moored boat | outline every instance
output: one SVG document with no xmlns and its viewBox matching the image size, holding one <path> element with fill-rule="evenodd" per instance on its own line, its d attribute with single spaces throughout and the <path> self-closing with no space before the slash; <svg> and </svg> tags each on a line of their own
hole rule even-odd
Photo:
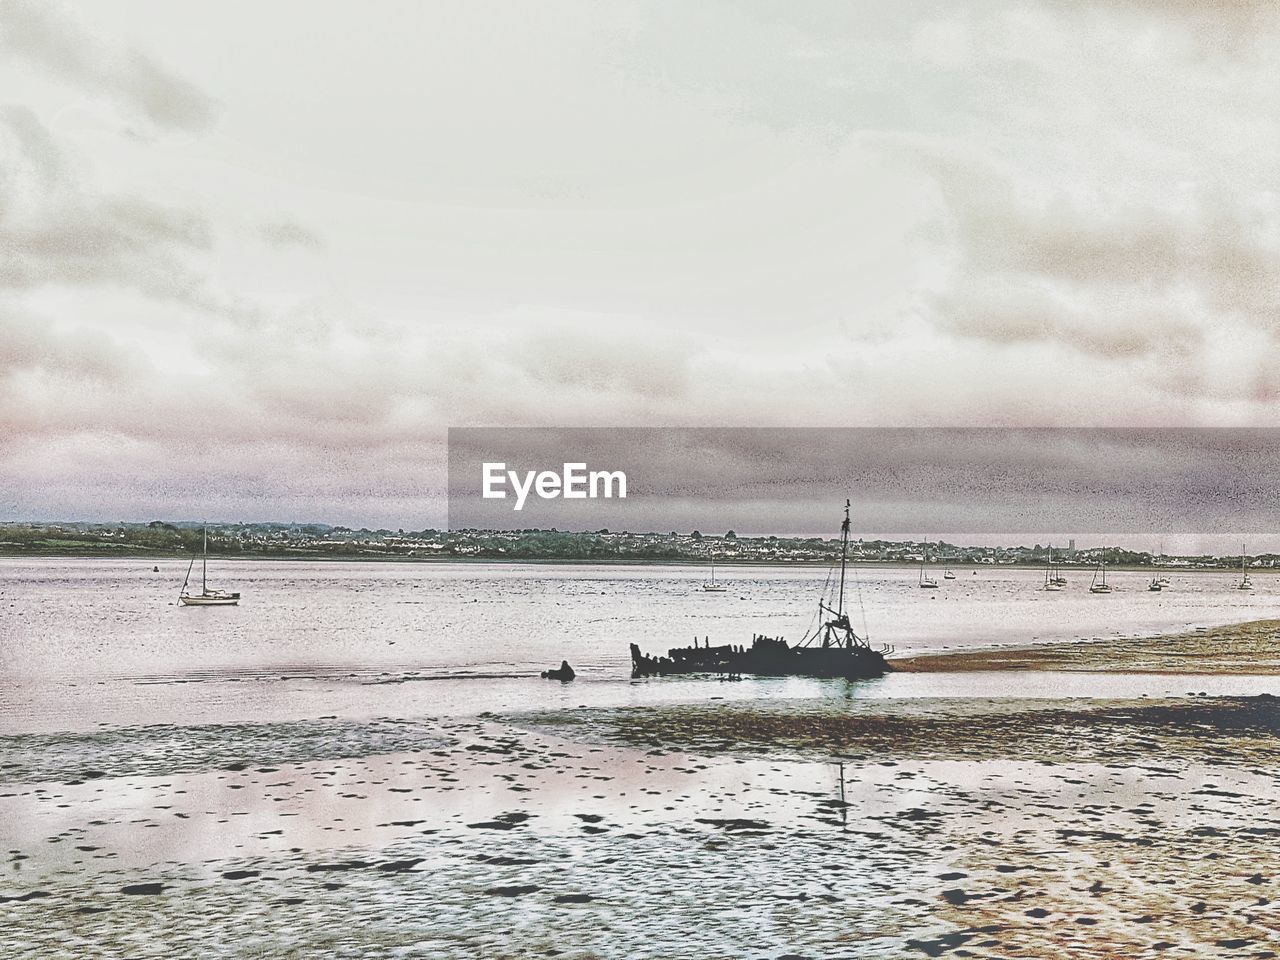
<svg viewBox="0 0 1280 960">
<path fill-rule="evenodd" d="M 713 556 L 711 564 L 711 579 L 702 584 L 702 590 L 708 592 L 725 592 L 727 589 L 726 585 L 716 580 L 715 571 L 715 562 Z"/>
<path fill-rule="evenodd" d="M 203 531 L 202 567 L 201 590 L 199 594 L 188 593 L 188 585 L 194 564 L 195 557 L 193 556 L 181 589 L 179 599 L 180 604 L 188 606 L 208 606 L 237 605 L 240 599 L 240 593 L 209 589 L 207 583 L 207 525 Z"/>
<path fill-rule="evenodd" d="M 1248 573 L 1247 556 L 1244 543 L 1242 544 L 1241 563 L 1241 580 L 1237 583 L 1236 589 L 1244 591 L 1250 591 L 1253 589 L 1251 580 Z"/>
<path fill-rule="evenodd" d="M 1105 554 L 1104 553 L 1091 583 L 1089 592 L 1095 594 L 1109 594 L 1113 592 L 1112 587 L 1106 583 L 1106 577 Z"/>
<path fill-rule="evenodd" d="M 919 577 L 919 587 L 922 589 L 937 589 L 939 585 L 936 579 L 931 577 L 926 576 L 925 567 L 928 560 L 928 545 L 926 541 L 923 549 Z"/>
</svg>

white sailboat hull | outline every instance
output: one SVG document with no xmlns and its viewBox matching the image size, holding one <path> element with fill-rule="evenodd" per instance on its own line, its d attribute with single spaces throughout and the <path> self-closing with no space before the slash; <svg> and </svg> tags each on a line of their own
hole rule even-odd
<svg viewBox="0 0 1280 960">
<path fill-rule="evenodd" d="M 188 595 L 180 596 L 179 601 L 182 605 L 193 606 L 235 605 L 239 604 L 239 594 L 232 595 Z"/>
</svg>

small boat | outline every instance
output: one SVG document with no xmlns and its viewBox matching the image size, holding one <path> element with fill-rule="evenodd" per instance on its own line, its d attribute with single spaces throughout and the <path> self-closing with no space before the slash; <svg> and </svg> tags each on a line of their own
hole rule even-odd
<svg viewBox="0 0 1280 960">
<path fill-rule="evenodd" d="M 725 584 L 717 582 L 715 576 L 715 562 L 713 557 L 711 565 L 711 580 L 702 584 L 702 590 L 708 592 L 724 592 L 728 589 Z"/>
<path fill-rule="evenodd" d="M 1090 588 L 1090 593 L 1099 594 L 1109 594 L 1114 591 L 1106 582 L 1105 555 L 1104 555 L 1094 573 Z"/>
<path fill-rule="evenodd" d="M 952 580 L 956 579 L 956 574 L 949 569 L 949 567 L 944 571 L 943 578 L 946 580 Z"/>
<path fill-rule="evenodd" d="M 1159 578 L 1153 575 L 1152 579 L 1147 588 L 1149 592 L 1162 592 L 1164 585 Z"/>
<path fill-rule="evenodd" d="M 1157 567 L 1157 573 L 1153 576 L 1153 582 L 1159 585 L 1161 588 L 1169 586 L 1171 582 L 1168 576 L 1158 572 L 1164 565 L 1164 546 L 1163 541 L 1161 541 L 1158 555 L 1154 565 Z"/>
<path fill-rule="evenodd" d="M 182 605 L 197 606 L 237 605 L 240 599 L 240 593 L 217 590 L 210 590 L 207 585 L 207 525 L 203 531 L 202 572 L 202 588 L 200 594 L 192 594 L 188 592 L 188 585 L 194 564 L 195 557 L 193 556 L 179 596 L 179 601 Z"/>
<path fill-rule="evenodd" d="M 920 589 L 937 589 L 939 585 L 936 579 L 925 576 L 925 565 L 927 561 L 927 543 L 923 551 L 920 569 L 919 582 Z"/>
<path fill-rule="evenodd" d="M 1050 589 L 1051 586 L 1060 588 L 1067 584 L 1066 578 L 1062 575 L 1060 562 L 1056 558 L 1053 552 L 1053 549 L 1050 543 L 1048 550 L 1046 568 L 1046 584 L 1045 589 Z"/>
<path fill-rule="evenodd" d="M 1052 556 L 1046 564 L 1044 583 L 1042 589 L 1048 592 L 1061 592 L 1063 589 L 1063 585 L 1057 581 L 1053 574 Z"/>
<path fill-rule="evenodd" d="M 1245 552 L 1245 545 L 1242 543 L 1241 564 L 1241 581 L 1236 585 L 1236 589 L 1244 591 L 1250 591 L 1253 589 L 1251 580 L 1247 571 L 1247 556 Z"/>
<path fill-rule="evenodd" d="M 883 676 L 890 668 L 885 656 L 892 648 L 873 649 L 868 640 L 853 631 L 844 605 L 850 504 L 846 500 L 846 512 L 842 526 L 839 588 L 832 606 L 824 595 L 818 603 L 818 626 L 805 635 L 794 648 L 784 638 L 754 635 L 750 647 L 728 644 L 712 647 L 706 637 L 700 645 L 696 637 L 691 647 L 671 648 L 666 656 L 650 656 L 643 653 L 637 644 L 630 644 L 633 678 L 689 674 L 721 674 L 732 678 L 747 674 L 774 676 L 804 676 L 821 678 L 868 679 Z"/>
</svg>

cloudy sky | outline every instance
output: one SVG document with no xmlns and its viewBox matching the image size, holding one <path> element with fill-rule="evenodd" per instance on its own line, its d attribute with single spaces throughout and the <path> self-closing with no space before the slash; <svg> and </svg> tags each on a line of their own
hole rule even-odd
<svg viewBox="0 0 1280 960">
<path fill-rule="evenodd" d="M 759 2 L 219 2 L 0 0 L 0 518 L 308 520 L 413 528 L 444 523 L 446 427 L 529 425 L 1273 425 L 1280 405 L 1280 97 L 1280 15 L 1274 2 L 1170 0 L 941 3 Z"/>
</svg>

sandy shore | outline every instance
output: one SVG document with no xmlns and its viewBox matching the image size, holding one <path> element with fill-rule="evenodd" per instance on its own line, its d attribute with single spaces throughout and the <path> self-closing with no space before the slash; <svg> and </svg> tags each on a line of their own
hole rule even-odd
<svg viewBox="0 0 1280 960">
<path fill-rule="evenodd" d="M 1132 673 L 1280 675 L 1280 620 L 1262 620 L 1240 624 L 1202 629 L 1187 633 L 1146 638 L 1083 641 L 920 656 L 893 660 L 893 669 L 906 672 L 946 672 L 1008 670 L 1047 670 Z"/>
</svg>

